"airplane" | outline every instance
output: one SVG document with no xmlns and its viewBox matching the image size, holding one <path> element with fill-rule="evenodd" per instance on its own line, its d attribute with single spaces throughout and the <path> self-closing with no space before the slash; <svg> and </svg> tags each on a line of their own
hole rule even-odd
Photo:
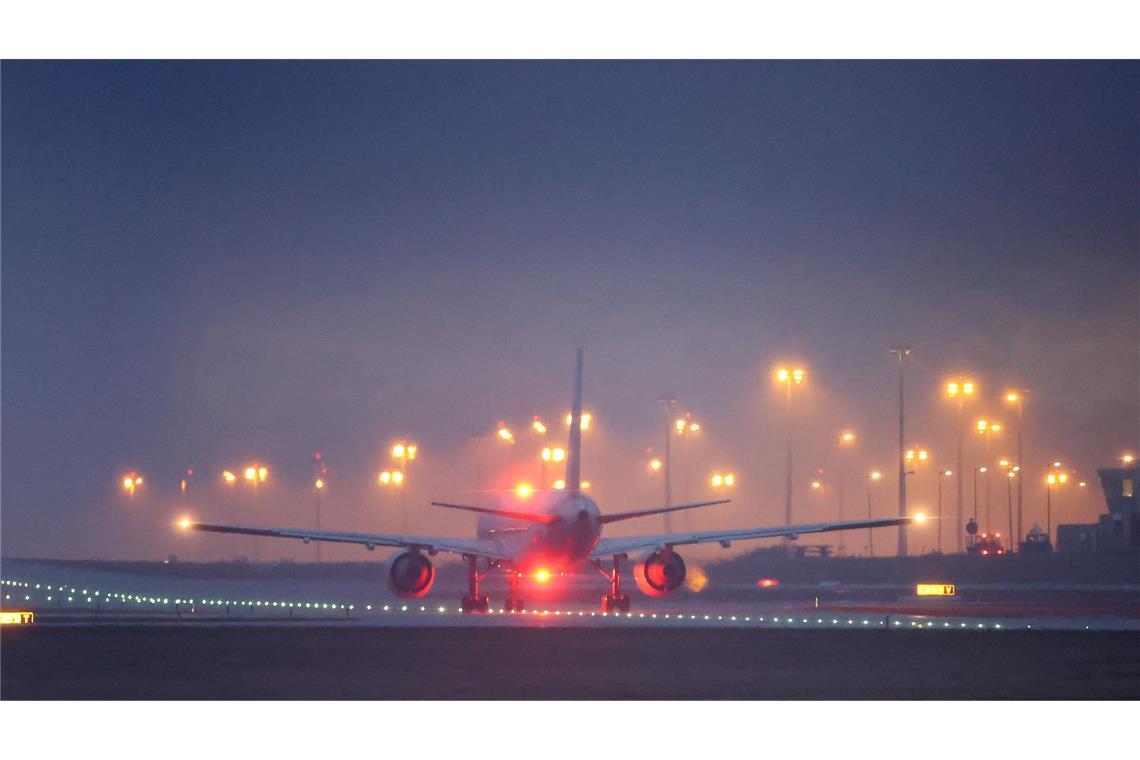
<svg viewBox="0 0 1140 760">
<path fill-rule="evenodd" d="M 583 492 L 581 477 L 581 437 L 583 350 L 578 348 L 563 490 L 533 492 L 528 503 L 500 500 L 487 507 L 432 501 L 433 506 L 476 513 L 479 517 L 474 539 L 324 531 L 200 523 L 183 517 L 178 524 L 186 530 L 298 539 L 305 543 L 320 541 L 360 544 L 370 551 L 379 546 L 403 549 L 388 561 L 388 584 L 393 593 L 404 598 L 424 597 L 435 581 L 435 568 L 430 558 L 441 552 L 462 555 L 467 565 L 468 592 L 461 599 L 461 610 L 466 613 L 488 612 L 490 599 L 480 592 L 480 582 L 493 571 L 505 572 L 510 585 L 503 610 L 523 612 L 525 603 L 518 593 L 519 580 L 526 575 L 547 578 L 588 564 L 609 579 L 610 589 L 602 598 L 603 612 L 630 612 L 630 597 L 622 591 L 622 564 L 638 554 L 632 568 L 637 587 L 648 597 L 662 597 L 679 589 L 686 578 L 686 564 L 675 547 L 714 542 L 727 549 L 734 541 L 779 537 L 794 539 L 803 534 L 906 525 L 921 518 L 903 517 L 752 528 L 641 535 L 609 538 L 602 535 L 603 527 L 616 522 L 727 503 L 727 499 L 671 505 L 603 515 L 595 501 Z"/>
</svg>

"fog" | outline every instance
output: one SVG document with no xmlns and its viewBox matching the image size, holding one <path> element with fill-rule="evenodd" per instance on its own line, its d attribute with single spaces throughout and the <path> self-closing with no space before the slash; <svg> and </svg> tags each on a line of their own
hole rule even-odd
<svg viewBox="0 0 1140 760">
<path fill-rule="evenodd" d="M 944 381 L 965 373 L 980 387 L 965 413 L 966 469 L 1015 454 L 1016 413 L 1001 398 L 1007 387 L 1030 389 L 1025 401 L 1025 527 L 1043 521 L 1045 466 L 1061 459 L 1074 481 L 1057 492 L 1055 523 L 1094 519 L 1104 506 L 1094 472 L 1138 445 L 1140 382 L 1136 204 L 1136 65 L 1108 63 L 15 63 L 3 66 L 2 493 L 3 556 L 214 559 L 232 554 L 228 536 L 177 536 L 169 526 L 178 515 L 305 528 L 314 523 L 313 452 L 320 451 L 331 470 L 321 522 L 328 529 L 398 531 L 402 498 L 375 481 L 397 439 L 417 442 L 406 493 L 411 532 L 470 535 L 474 518 L 427 506 L 430 499 L 473 501 L 539 476 L 542 445 L 564 445 L 575 347 L 586 348 L 584 474 L 604 512 L 659 505 L 664 497 L 645 450 L 661 451 L 665 422 L 657 397 L 668 392 L 703 426 L 697 439 L 679 441 L 673 476 L 674 501 L 714 498 L 713 471 L 734 471 L 733 503 L 675 517 L 674 527 L 699 529 L 782 523 L 787 415 L 773 371 L 786 362 L 808 370 L 793 399 L 795 521 L 838 516 L 838 432 L 853 429 L 859 439 L 844 455 L 847 517 L 865 515 L 869 470 L 885 473 L 872 492 L 874 515 L 896 515 L 897 361 L 887 350 L 902 341 L 914 350 L 906 365 L 907 443 L 932 452 L 907 483 L 911 508 L 935 512 L 938 469 L 957 469 L 955 406 L 943 396 Z M 223 486 L 220 472 L 258 461 L 271 469 L 266 484 Z M 259 540 L 259 558 L 313 558 L 314 546 Z M 1005 534 L 1006 482 L 995 472 L 989 490 L 993 520 Z M 980 416 L 1005 424 L 988 453 L 972 425 Z M 911 533 L 911 552 L 933 549 L 936 531 L 932 522 Z M 613 533 L 662 530 L 661 517 L 613 525 Z M 360 547 L 323 547 L 324 558 L 363 559 Z M 145 477 L 133 499 L 119 485 L 129 470 Z M 527 427 L 536 413 L 550 424 L 549 443 Z M 956 473 L 945 483 L 944 514 L 953 515 Z M 513 446 L 495 439 L 499 420 L 516 432 Z M 893 550 L 894 531 L 880 530 L 875 550 Z M 849 552 L 864 552 L 863 534 L 846 538 Z M 187 467 L 196 471 L 184 498 L 178 484 Z M 251 539 L 236 539 L 237 551 L 253 557 Z M 972 481 L 965 481 L 966 514 L 972 513 Z"/>
</svg>

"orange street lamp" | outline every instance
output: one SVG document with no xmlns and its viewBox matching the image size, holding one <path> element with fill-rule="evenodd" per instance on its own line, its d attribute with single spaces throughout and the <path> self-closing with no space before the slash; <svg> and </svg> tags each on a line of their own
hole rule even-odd
<svg viewBox="0 0 1140 760">
<path fill-rule="evenodd" d="M 514 435 L 504 422 L 500 421 L 497 428 L 496 434 L 499 440 L 506 443 L 514 443 Z"/>
<path fill-rule="evenodd" d="M 580 421 L 580 430 L 585 431 L 589 430 L 592 419 L 591 413 L 582 411 Z M 565 423 L 569 428 L 572 418 L 572 412 L 565 415 Z"/>
<path fill-rule="evenodd" d="M 143 483 L 143 478 L 135 472 L 130 472 L 122 478 L 121 484 L 124 491 L 126 491 L 129 500 L 133 500 L 136 489 L 140 487 Z"/>
<path fill-rule="evenodd" d="M 1121 462 L 1127 465 L 1132 464 L 1135 460 L 1135 456 L 1129 453 L 1121 455 Z"/>
<path fill-rule="evenodd" d="M 735 476 L 732 472 L 724 473 L 716 472 L 711 476 L 710 481 L 712 487 L 720 489 L 721 488 L 732 488 L 735 484 Z"/>
<path fill-rule="evenodd" d="M 674 423 L 675 431 L 678 436 L 683 436 L 687 435 L 692 436 L 700 433 L 702 428 L 699 422 L 694 420 L 692 412 L 686 412 L 684 417 L 676 419 Z"/>
<path fill-rule="evenodd" d="M 378 481 L 381 486 L 401 486 L 404 481 L 404 474 L 398 470 L 386 470 L 379 473 L 378 477 Z"/>
<path fill-rule="evenodd" d="M 541 435 L 545 435 L 548 429 L 544 422 L 537 415 L 533 417 L 531 428 L 537 433 Z"/>
<path fill-rule="evenodd" d="M 909 449 L 905 452 L 904 457 L 905 463 L 912 464 L 917 461 L 920 462 L 926 462 L 929 458 L 929 453 L 926 449 Z"/>
</svg>

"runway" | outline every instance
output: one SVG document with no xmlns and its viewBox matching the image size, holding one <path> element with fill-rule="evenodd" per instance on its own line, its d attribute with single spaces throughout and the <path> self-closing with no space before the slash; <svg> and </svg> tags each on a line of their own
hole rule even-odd
<svg viewBox="0 0 1140 760">
<path fill-rule="evenodd" d="M 1134 699 L 1140 697 L 1140 656 L 1133 633 L 1008 631 L 983 635 L 961 631 L 933 631 L 919 635 L 908 631 L 749 629 L 735 628 L 683 629 L 550 627 L 546 628 L 295 626 L 48 626 L 5 629 L 0 650 L 0 699 L 1025 699 Z"/>
<path fill-rule="evenodd" d="M 636 597 L 632 613 L 601 613 L 587 579 L 538 599 L 525 613 L 462 614 L 454 601 L 459 591 L 446 579 L 424 600 L 397 600 L 371 578 L 234 577 L 110 572 L 70 563 L 6 561 L 1 582 L 5 610 L 26 609 L 37 615 L 33 625 L 4 627 L 0 633 L 0 697 L 7 699 L 449 699 L 608 699 L 863 699 L 1140 698 L 1140 654 L 1134 647 L 1140 621 L 1134 592 L 1119 590 L 1018 593 L 1007 589 L 998 601 L 974 601 L 984 595 L 926 602 L 878 589 L 851 596 L 821 596 L 809 586 L 773 596 L 745 588 L 713 596 L 686 594 L 659 600 Z"/>
</svg>

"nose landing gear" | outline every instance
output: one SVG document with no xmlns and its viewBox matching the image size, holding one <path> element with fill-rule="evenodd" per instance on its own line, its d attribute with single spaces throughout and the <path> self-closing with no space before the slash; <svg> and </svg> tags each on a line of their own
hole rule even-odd
<svg viewBox="0 0 1140 760">
<path fill-rule="evenodd" d="M 602 612 L 629 612 L 631 607 L 629 596 L 621 592 L 620 556 L 614 556 L 612 570 L 607 574 L 610 580 L 611 587 L 610 592 L 602 597 Z M 598 564 L 597 568 L 601 573 L 606 574 Z"/>
<path fill-rule="evenodd" d="M 507 612 L 523 612 L 525 609 L 525 603 L 518 595 L 518 583 L 521 576 L 518 572 L 511 571 L 508 576 L 509 584 L 509 592 L 504 603 L 504 610 Z"/>
</svg>

